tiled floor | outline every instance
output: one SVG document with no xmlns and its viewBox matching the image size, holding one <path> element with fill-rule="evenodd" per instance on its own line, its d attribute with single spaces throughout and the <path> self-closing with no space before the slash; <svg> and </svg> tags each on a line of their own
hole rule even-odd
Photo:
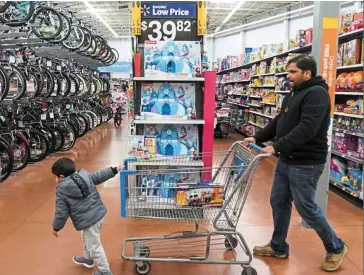
<svg viewBox="0 0 364 275">
<path fill-rule="evenodd" d="M 74 149 L 70 152 L 49 157 L 43 162 L 30 166 L 16 174 L 0 185 L 0 275 L 56 275 L 91 274 L 91 271 L 75 265 L 71 260 L 73 255 L 82 253 L 80 233 L 74 230 L 70 221 L 57 239 L 53 236 L 51 224 L 54 212 L 54 195 L 55 183 L 50 171 L 52 163 L 60 156 L 69 156 L 75 159 L 78 167 L 83 167 L 91 171 L 122 162 L 126 155 L 127 131 L 110 127 L 99 128 L 78 141 Z M 174 223 L 126 220 L 120 217 L 119 178 L 115 177 L 99 188 L 102 197 L 108 209 L 102 233 L 103 241 L 114 275 L 135 274 L 135 263 L 121 260 L 121 249 L 123 240 L 127 237 L 158 236 L 181 230 L 187 230 L 191 227 Z M 294 210 L 289 236 L 291 251 L 289 260 L 268 259 L 254 258 L 252 265 L 256 268 L 260 275 L 274 274 L 279 275 L 313 275 L 326 274 L 320 270 L 320 265 L 324 258 L 325 252 L 320 241 L 314 232 L 306 229 L 300 225 L 300 218 Z M 242 233 L 250 247 L 268 242 L 272 232 L 271 210 L 269 204 L 269 195 L 275 163 L 274 158 L 263 162 L 259 168 L 239 223 L 238 231 Z M 331 192 L 329 198 L 328 217 L 338 233 L 349 245 L 349 254 L 338 274 L 356 275 L 363 274 L 363 214 L 361 210 Z M 197 275 L 205 273 L 210 275 L 241 274 L 241 267 L 237 265 L 211 265 L 160 263 L 152 263 L 151 273 L 164 275 L 181 274 Z M 238 135 L 233 135 L 226 140 L 216 140 L 215 150 L 224 150 L 236 139 L 242 138 Z M 214 259 L 232 259 L 232 252 L 220 251 L 211 251 Z"/>
</svg>

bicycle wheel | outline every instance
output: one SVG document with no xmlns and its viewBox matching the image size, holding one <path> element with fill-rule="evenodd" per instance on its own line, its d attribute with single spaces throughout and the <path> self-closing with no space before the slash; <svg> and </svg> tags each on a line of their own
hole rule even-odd
<svg viewBox="0 0 364 275">
<path fill-rule="evenodd" d="M 36 26 L 32 26 L 32 30 L 35 35 L 40 38 L 44 40 L 51 40 L 56 38 L 61 32 L 63 28 L 63 21 L 62 17 L 55 9 L 48 7 L 38 7 L 35 12 L 30 22 L 33 25 L 39 25 L 41 27 Z M 38 24 L 36 22 L 37 19 L 40 19 L 40 23 Z"/>
<path fill-rule="evenodd" d="M 26 78 L 22 71 L 17 67 L 10 64 L 8 73 L 9 77 L 9 81 L 10 85 L 8 93 L 6 97 L 6 99 L 15 100 L 17 100 L 21 98 L 24 94 L 26 90 Z"/>
<path fill-rule="evenodd" d="M 26 135 L 30 142 L 29 144 L 30 150 L 30 158 L 29 160 L 31 163 L 38 162 L 44 159 L 48 154 L 50 148 L 49 147 L 46 136 L 37 131 L 31 130 L 27 130 L 29 131 L 23 131 L 23 134 Z"/>
<path fill-rule="evenodd" d="M 0 137 L 0 182 L 4 182 L 11 174 L 13 170 L 14 158 L 13 153 L 11 147 L 6 140 Z"/>
<path fill-rule="evenodd" d="M 60 124 L 59 127 L 61 129 L 62 133 L 64 136 L 65 137 L 63 147 L 59 150 L 62 151 L 67 151 L 71 149 L 75 145 L 76 139 L 76 135 L 72 127 L 68 124 Z"/>
<path fill-rule="evenodd" d="M 0 101 L 3 101 L 6 97 L 8 93 L 9 89 L 9 78 L 4 68 L 0 65 Z"/>
</svg>

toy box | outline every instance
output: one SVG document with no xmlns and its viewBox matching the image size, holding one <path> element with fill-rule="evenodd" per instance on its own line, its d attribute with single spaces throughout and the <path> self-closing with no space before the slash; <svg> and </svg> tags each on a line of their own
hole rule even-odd
<svg viewBox="0 0 364 275">
<path fill-rule="evenodd" d="M 148 160 L 154 158 L 156 154 L 156 141 L 155 137 L 146 137 L 142 135 L 131 135 L 130 137 L 129 135 L 128 146 L 128 153 L 129 157 L 134 157 L 138 159 Z"/>
<path fill-rule="evenodd" d="M 352 40 L 344 44 L 343 63 L 344 66 L 350 65 L 354 65 L 359 64 L 360 58 L 361 44 L 361 40 L 359 39 L 354 39 L 356 40 Z"/>
<path fill-rule="evenodd" d="M 337 62 L 337 66 L 343 66 L 343 61 L 344 45 L 342 44 L 341 43 L 338 47 Z"/>
<path fill-rule="evenodd" d="M 196 41 L 146 41 L 144 51 L 144 66 L 145 76 L 150 77 L 164 77 L 168 76 L 179 77 L 200 77 L 202 72 L 201 65 L 201 49 L 200 42 Z"/>
<path fill-rule="evenodd" d="M 342 153 L 346 153 L 347 151 L 348 138 L 342 133 L 335 133 L 332 140 L 332 145 L 333 149 L 337 151 Z"/>
<path fill-rule="evenodd" d="M 197 126 L 193 125 L 145 125 L 144 130 L 144 135 L 149 136 L 156 136 L 156 151 L 157 155 L 169 156 L 184 155 L 191 155 L 191 152 L 195 151 L 199 151 L 199 139 L 198 130 Z"/>
<path fill-rule="evenodd" d="M 193 206 L 198 207 L 210 205 L 216 206 L 217 205 L 222 205 L 224 201 L 224 195 L 223 188 L 197 188 L 199 189 L 194 189 L 179 191 L 177 193 L 176 204 L 180 206 Z"/>
<path fill-rule="evenodd" d="M 196 119 L 195 98 L 195 83 L 142 83 L 141 113 L 142 119 L 173 119 L 177 118 L 182 119 Z"/>
</svg>

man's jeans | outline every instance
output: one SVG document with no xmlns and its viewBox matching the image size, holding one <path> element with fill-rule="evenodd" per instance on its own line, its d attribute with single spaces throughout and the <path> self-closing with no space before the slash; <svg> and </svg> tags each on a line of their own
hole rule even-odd
<svg viewBox="0 0 364 275">
<path fill-rule="evenodd" d="M 272 249 L 278 253 L 285 253 L 289 251 L 289 246 L 286 240 L 291 217 L 292 201 L 293 201 L 299 214 L 310 227 L 315 230 L 321 239 L 328 253 L 340 253 L 344 247 L 343 241 L 339 239 L 319 207 L 315 202 L 315 195 L 318 181 L 324 169 L 324 165 L 288 165 L 279 160 L 276 168 L 270 201 L 273 210 L 274 230 L 271 242 Z"/>
</svg>

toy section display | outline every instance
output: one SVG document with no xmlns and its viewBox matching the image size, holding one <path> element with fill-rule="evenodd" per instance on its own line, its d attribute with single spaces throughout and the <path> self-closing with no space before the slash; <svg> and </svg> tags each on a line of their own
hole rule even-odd
<svg viewBox="0 0 364 275">
<path fill-rule="evenodd" d="M 340 26 L 339 33 L 341 34 L 354 31 L 356 30 L 363 29 L 363 10 L 357 10 L 359 11 L 355 11 L 345 12 L 341 14 L 340 15 Z"/>
<path fill-rule="evenodd" d="M 141 114 L 141 118 L 146 120 L 151 119 L 196 119 L 195 95 L 196 91 L 194 83 L 142 83 Z"/>
<path fill-rule="evenodd" d="M 201 46 L 199 41 L 174 41 L 170 40 L 168 41 L 146 41 L 144 51 L 144 71 L 146 77 L 178 76 L 191 77 L 200 77 L 202 73 L 201 62 Z"/>
</svg>

